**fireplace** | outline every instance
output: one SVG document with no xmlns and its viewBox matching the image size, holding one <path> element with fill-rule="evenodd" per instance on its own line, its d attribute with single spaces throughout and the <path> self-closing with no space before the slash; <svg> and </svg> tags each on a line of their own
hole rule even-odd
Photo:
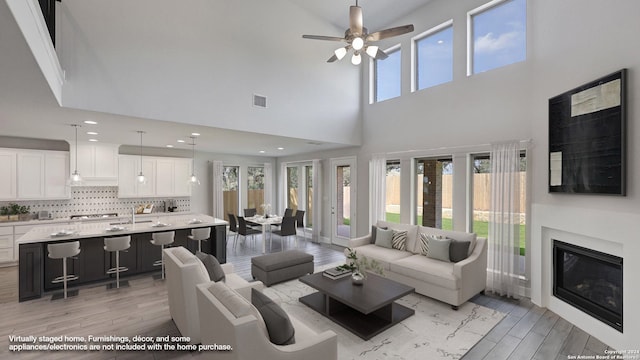
<svg viewBox="0 0 640 360">
<path fill-rule="evenodd" d="M 605 323 L 623 333 L 623 259 L 619 257 L 566 243 L 558 240 L 553 240 L 553 295 Z"/>
</svg>

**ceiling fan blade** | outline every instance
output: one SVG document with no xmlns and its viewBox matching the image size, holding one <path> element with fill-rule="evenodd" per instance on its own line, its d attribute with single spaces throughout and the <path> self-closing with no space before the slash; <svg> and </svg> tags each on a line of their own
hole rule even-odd
<svg viewBox="0 0 640 360">
<path fill-rule="evenodd" d="M 330 57 L 327 61 L 329 63 L 330 63 L 334 62 L 338 60 L 338 58 L 334 53 L 334 55 Z"/>
<path fill-rule="evenodd" d="M 376 41 L 408 33 L 414 31 L 414 25 L 405 25 L 401 26 L 383 30 L 369 34 L 366 39 L 368 41 Z"/>
<path fill-rule="evenodd" d="M 363 21 L 362 8 L 358 6 L 350 6 L 350 26 L 351 34 L 358 35 L 363 35 Z"/>
<path fill-rule="evenodd" d="M 309 35 L 302 35 L 303 38 L 308 39 L 320 40 L 335 41 L 345 41 L 345 39 L 344 38 L 329 36 Z"/>
<path fill-rule="evenodd" d="M 388 58 L 388 56 L 383 50 L 379 49 L 378 50 L 376 54 L 375 53 L 374 59 L 379 60 L 383 60 L 387 58 Z"/>
</svg>

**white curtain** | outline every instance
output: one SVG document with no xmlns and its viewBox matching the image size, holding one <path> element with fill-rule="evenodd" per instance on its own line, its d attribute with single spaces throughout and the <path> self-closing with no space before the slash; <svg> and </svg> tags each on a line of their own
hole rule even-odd
<svg viewBox="0 0 640 360">
<path fill-rule="evenodd" d="M 386 220 L 386 155 L 384 154 L 373 154 L 372 158 L 369 165 L 370 177 L 370 197 L 369 195 L 370 203 L 370 222 L 369 226 L 376 224 L 378 220 Z"/>
<path fill-rule="evenodd" d="M 276 209 L 275 205 L 273 202 L 273 179 L 274 181 L 273 174 L 273 168 L 271 163 L 264 163 L 264 204 L 271 204 L 272 207 L 271 210 L 273 213 Z"/>
<path fill-rule="evenodd" d="M 502 296 L 519 297 L 520 272 L 520 238 L 519 234 L 520 220 L 520 193 L 525 190 L 520 188 L 520 145 L 518 141 L 513 143 L 499 144 L 492 145 L 490 156 L 491 170 L 491 207 L 489 216 L 488 253 L 488 262 L 487 283 L 488 289 Z"/>
<path fill-rule="evenodd" d="M 279 180 L 278 178 L 279 184 L 280 192 L 278 208 L 278 214 L 282 214 L 287 206 L 288 191 L 287 184 L 287 163 L 282 163 L 281 166 Z"/>
<path fill-rule="evenodd" d="M 312 241 L 316 242 L 320 242 L 320 231 L 322 227 L 321 221 L 322 217 L 322 206 L 321 201 L 322 197 L 321 170 L 321 163 L 319 159 L 317 159 L 312 161 L 312 168 L 313 176 L 312 174 L 313 195 L 312 199 L 313 203 L 312 230 Z"/>
<path fill-rule="evenodd" d="M 213 161 L 212 172 L 212 216 L 220 219 L 224 219 L 225 213 L 224 215 L 223 192 L 223 161 Z"/>
</svg>

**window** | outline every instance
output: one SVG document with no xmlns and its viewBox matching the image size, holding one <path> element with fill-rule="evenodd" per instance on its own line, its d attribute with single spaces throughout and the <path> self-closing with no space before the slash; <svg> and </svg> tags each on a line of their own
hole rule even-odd
<svg viewBox="0 0 640 360">
<path fill-rule="evenodd" d="M 223 166 L 223 203 L 225 219 L 228 221 L 227 214 L 232 214 L 237 215 L 239 212 L 239 206 L 238 208 L 239 200 L 239 167 L 235 166 Z"/>
<path fill-rule="evenodd" d="M 467 74 L 469 75 L 486 71 L 526 60 L 526 0 L 494 0 L 468 13 L 468 27 L 469 31 L 468 42 L 468 51 L 469 57 Z"/>
<path fill-rule="evenodd" d="M 452 158 L 438 158 L 434 159 L 416 159 L 416 223 L 420 225 L 451 230 L 453 229 L 452 218 L 452 187 L 453 165 Z"/>
<path fill-rule="evenodd" d="M 251 166 L 247 168 L 247 208 L 257 208 L 258 213 L 262 214 L 264 209 L 260 206 L 264 203 L 264 167 L 251 167 Z"/>
<path fill-rule="evenodd" d="M 400 173 L 401 175 L 400 161 L 387 161 L 386 178 L 386 221 L 396 223 L 400 223 L 400 190 L 401 186 L 400 179 L 401 181 Z"/>
<path fill-rule="evenodd" d="M 288 191 L 287 202 L 287 207 L 292 209 L 295 212 L 298 208 L 298 167 L 287 167 L 287 187 Z"/>
<path fill-rule="evenodd" d="M 308 229 L 313 227 L 313 172 L 313 166 L 309 165 L 304 166 L 305 176 L 306 182 L 305 180 L 306 188 L 306 199 L 307 203 L 306 204 L 305 225 Z"/>
<path fill-rule="evenodd" d="M 489 231 L 488 227 L 491 202 L 491 164 L 489 154 L 472 155 L 473 176 L 472 179 L 472 226 L 471 231 L 476 233 L 477 236 L 487 238 Z M 520 156 L 520 187 L 521 191 L 520 206 L 520 225 L 519 229 L 520 233 L 520 254 L 525 256 L 526 232 L 526 159 L 526 155 L 523 151 Z"/>
<path fill-rule="evenodd" d="M 401 51 L 399 45 L 397 48 L 385 51 L 388 55 L 388 58 L 381 60 L 373 60 L 375 87 L 375 102 L 378 102 L 397 97 L 401 95 Z"/>
<path fill-rule="evenodd" d="M 419 90 L 445 83 L 453 80 L 453 31 L 452 20 L 445 23 L 422 34 L 415 38 L 414 43 L 414 48 L 415 64 L 414 69 L 415 73 L 414 80 L 413 91 Z"/>
</svg>

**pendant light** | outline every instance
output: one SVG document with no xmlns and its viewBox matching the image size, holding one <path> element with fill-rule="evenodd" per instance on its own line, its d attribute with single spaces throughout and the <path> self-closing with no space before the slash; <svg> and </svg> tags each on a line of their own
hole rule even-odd
<svg viewBox="0 0 640 360">
<path fill-rule="evenodd" d="M 188 179 L 188 183 L 192 185 L 200 185 L 200 180 L 196 177 L 195 172 L 195 142 L 196 136 L 190 136 L 191 140 L 192 138 L 192 144 L 191 142 L 192 148 L 192 173 Z"/>
<path fill-rule="evenodd" d="M 69 125 L 75 128 L 75 167 L 74 171 L 71 175 L 69 181 L 70 185 L 76 185 L 74 186 L 81 185 L 82 181 L 81 175 L 80 174 L 77 169 L 78 157 L 78 145 L 77 134 L 78 128 L 82 125 L 74 124 Z"/>
<path fill-rule="evenodd" d="M 142 135 L 146 132 L 142 131 L 137 131 L 140 135 L 140 152 L 139 150 L 140 158 L 140 172 L 137 176 L 137 181 L 142 184 L 146 183 L 146 178 L 142 171 Z"/>
</svg>

